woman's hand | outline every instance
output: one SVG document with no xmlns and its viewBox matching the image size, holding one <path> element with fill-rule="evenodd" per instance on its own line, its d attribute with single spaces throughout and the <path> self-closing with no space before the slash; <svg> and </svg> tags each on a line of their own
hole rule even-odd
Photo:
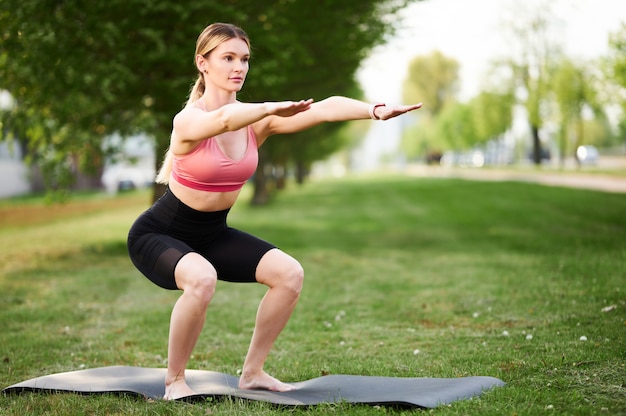
<svg viewBox="0 0 626 416">
<path fill-rule="evenodd" d="M 385 105 L 381 106 L 377 106 L 375 109 L 375 116 L 380 120 L 387 120 L 420 108 L 422 107 L 422 103 L 417 103 L 419 104 L 407 105 L 389 106 Z"/>
<path fill-rule="evenodd" d="M 268 114 L 283 117 L 289 117 L 299 113 L 305 111 L 309 110 L 312 103 L 313 103 L 313 99 L 309 99 L 307 100 L 293 101 L 271 102 L 267 103 L 268 107 Z"/>
</svg>

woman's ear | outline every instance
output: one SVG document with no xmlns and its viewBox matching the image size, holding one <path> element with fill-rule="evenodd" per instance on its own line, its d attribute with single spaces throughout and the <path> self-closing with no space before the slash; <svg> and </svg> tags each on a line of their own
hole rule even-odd
<svg viewBox="0 0 626 416">
<path fill-rule="evenodd" d="M 198 54 L 195 59 L 197 68 L 200 73 L 208 73 L 208 71 L 206 67 L 206 60 L 202 55 Z"/>
</svg>

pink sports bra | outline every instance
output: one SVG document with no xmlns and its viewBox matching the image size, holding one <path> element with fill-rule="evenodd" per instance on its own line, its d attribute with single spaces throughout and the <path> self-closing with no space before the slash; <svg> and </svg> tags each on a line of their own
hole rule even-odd
<svg viewBox="0 0 626 416">
<path fill-rule="evenodd" d="M 246 153 L 240 160 L 233 160 L 224 154 L 215 138 L 209 138 L 203 141 L 190 153 L 180 156 L 173 155 L 172 174 L 173 179 L 183 185 L 193 189 L 212 192 L 227 192 L 239 190 L 254 173 L 258 164 L 258 149 L 254 132 L 251 125 L 247 128 L 248 137 Z"/>
</svg>

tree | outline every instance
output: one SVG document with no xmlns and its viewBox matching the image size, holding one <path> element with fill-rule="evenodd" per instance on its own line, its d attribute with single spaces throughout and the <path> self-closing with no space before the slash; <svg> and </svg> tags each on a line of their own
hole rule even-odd
<svg viewBox="0 0 626 416">
<path fill-rule="evenodd" d="M 459 84 L 459 64 L 457 60 L 445 56 L 439 51 L 435 51 L 428 55 L 415 57 L 409 64 L 407 77 L 404 81 L 403 92 L 403 99 L 405 103 L 409 103 L 423 101 L 429 103 L 423 110 L 435 116 L 440 113 L 444 106 L 449 102 L 454 100 L 458 92 Z"/>
<path fill-rule="evenodd" d="M 576 149 L 585 142 L 586 135 L 585 128 L 584 110 L 589 108 L 598 120 L 606 121 L 606 116 L 597 96 L 596 82 L 590 69 L 583 64 L 578 64 L 564 58 L 559 64 L 553 78 L 552 86 L 558 110 L 559 139 L 559 145 L 561 152 L 561 163 L 564 163 L 564 155 L 571 152 L 578 162 Z"/>
<path fill-rule="evenodd" d="M 404 154 L 410 159 L 426 155 L 427 162 L 435 162 L 441 155 L 441 151 L 446 150 L 441 145 L 435 132 L 435 119 L 426 113 L 419 116 L 418 122 L 407 127 L 402 134 L 401 148 Z"/>
<path fill-rule="evenodd" d="M 452 102 L 445 106 L 436 119 L 436 132 L 437 136 L 443 143 L 439 145 L 444 149 L 459 150 L 471 148 L 477 141 L 477 136 L 475 123 L 473 122 L 471 105 L 459 102 Z"/>
<path fill-rule="evenodd" d="M 141 131 L 154 137 L 158 156 L 163 155 L 167 147 L 173 115 L 180 109 L 196 73 L 193 63 L 193 43 L 207 21 L 227 21 L 240 25 L 248 32 L 253 44 L 250 76 L 240 97 L 245 101 L 261 101 L 291 98 L 324 98 L 328 95 L 352 92 L 356 85 L 354 74 L 366 53 L 394 30 L 387 19 L 412 0 L 327 0 L 314 2 L 303 0 L 226 0 L 219 2 L 195 1 L 181 2 L 154 0 L 115 0 L 88 3 L 68 1 L 1 0 L 0 12 L 0 87 L 8 90 L 18 104 L 3 119 L 3 129 L 28 140 L 28 149 L 38 155 L 57 154 L 57 160 L 84 159 L 84 148 L 99 149 L 102 137 L 116 132 L 125 135 Z M 271 141 L 263 148 L 261 172 L 274 162 L 272 156 L 285 153 L 273 150 Z M 38 126 L 39 135 L 26 134 L 31 126 Z M 294 147 L 291 143 L 287 153 L 291 157 Z M 257 181 L 256 188 L 266 185 Z M 60 131 L 64 132 L 62 141 L 58 135 Z"/>
<path fill-rule="evenodd" d="M 453 58 L 446 57 L 439 51 L 435 51 L 428 55 L 417 56 L 409 62 L 407 78 L 403 81 L 403 101 L 406 103 L 423 101 L 428 104 L 420 111 L 419 121 L 420 125 L 408 128 L 403 135 L 401 147 L 409 157 L 413 157 L 426 154 L 427 159 L 435 158 L 446 148 L 445 139 L 428 129 L 437 123 L 437 118 L 447 104 L 454 102 L 459 86 L 459 63 Z"/>
<path fill-rule="evenodd" d="M 473 122 L 475 126 L 478 143 L 484 143 L 502 135 L 511 127 L 513 114 L 514 95 L 511 91 L 501 93 L 490 91 L 482 91 L 478 96 L 471 100 L 470 104 L 471 108 Z"/>
<path fill-rule="evenodd" d="M 549 2 L 545 0 L 540 0 L 533 2 L 524 2 L 520 9 L 515 11 L 515 18 L 510 21 L 508 25 L 512 38 L 510 43 L 512 51 L 517 54 L 506 64 L 512 69 L 513 77 L 521 92 L 518 96 L 526 110 L 531 135 L 533 160 L 536 165 L 542 164 L 542 149 L 540 131 L 546 119 L 549 99 L 550 74 L 553 70 L 555 60 L 561 55 L 559 46 L 553 41 L 552 32 L 557 19 L 553 13 Z"/>
<path fill-rule="evenodd" d="M 418 140 L 404 140 L 403 149 L 409 154 L 417 154 L 426 151 L 425 142 L 431 149 L 435 147 L 438 151 L 455 150 L 467 150 L 473 147 L 498 138 L 510 128 L 512 123 L 514 98 L 511 91 L 498 92 L 485 90 L 467 103 L 449 101 L 435 117 L 421 118 L 418 126 L 411 128 L 405 138 L 411 137 Z"/>
<path fill-rule="evenodd" d="M 620 29 L 610 35 L 609 40 L 610 51 L 608 71 L 609 73 L 609 77 L 620 86 L 626 90 L 626 23 L 623 23 Z M 626 97 L 622 97 L 620 98 L 625 99 Z"/>
</svg>

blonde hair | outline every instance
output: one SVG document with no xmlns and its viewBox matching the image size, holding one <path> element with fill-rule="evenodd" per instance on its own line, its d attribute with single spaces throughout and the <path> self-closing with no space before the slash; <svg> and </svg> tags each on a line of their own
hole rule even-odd
<svg viewBox="0 0 626 416">
<path fill-rule="evenodd" d="M 212 51 L 222 43 L 231 39 L 236 38 L 243 40 L 250 47 L 250 42 L 246 33 L 240 28 L 232 24 L 224 23 L 213 23 L 205 28 L 200 34 L 197 39 L 194 57 L 194 66 L 195 64 L 195 56 L 200 55 L 207 58 Z M 192 106 L 205 92 L 205 83 L 203 74 L 198 70 L 197 78 L 191 89 L 185 108 Z M 166 153 L 165 158 L 156 178 L 157 183 L 167 185 L 172 168 L 172 153 L 169 148 Z"/>
</svg>

